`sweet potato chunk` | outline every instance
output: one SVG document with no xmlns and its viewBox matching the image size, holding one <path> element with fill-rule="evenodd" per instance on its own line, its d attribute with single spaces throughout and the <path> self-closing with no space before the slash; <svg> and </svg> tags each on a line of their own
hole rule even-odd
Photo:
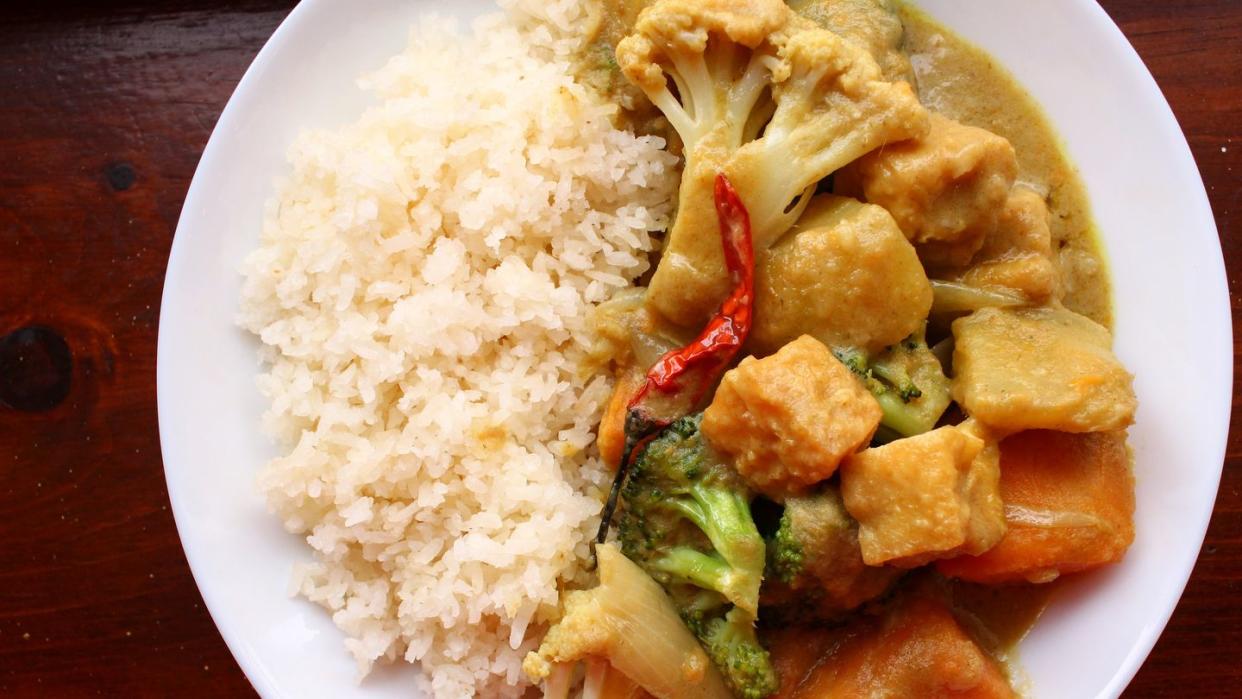
<svg viewBox="0 0 1242 699">
<path fill-rule="evenodd" d="M 715 449 L 732 458 L 737 471 L 757 490 L 779 498 L 831 477 L 842 459 L 869 442 L 881 419 L 881 410 L 875 399 L 824 344 L 807 335 L 801 337 L 765 359 L 746 358 L 734 369 L 726 373 L 702 420 L 702 432 Z"/>
<path fill-rule="evenodd" d="M 1018 292 L 1032 304 L 1039 305 L 1057 296 L 1057 275 L 1053 260 L 1047 207 L 1042 197 L 1026 187 L 1015 187 L 1001 211 L 995 228 L 985 239 L 983 246 L 968 268 L 948 272 L 943 278 L 975 287 L 1009 290 Z"/>
<path fill-rule="evenodd" d="M 931 597 L 910 596 L 879 620 L 862 617 L 845 630 L 789 633 L 772 640 L 772 656 L 782 683 L 777 698 L 786 699 L 937 697 L 956 697 L 966 699 L 987 699 L 1016 696 L 999 665 L 967 635 L 944 603 Z M 829 652 L 813 665 L 805 662 L 809 654 Z M 826 637 L 822 641 L 813 637 L 817 634 Z"/>
<path fill-rule="evenodd" d="M 980 471 L 995 467 L 985 459 L 976 459 L 984 449 L 985 441 L 957 427 L 945 427 L 863 451 L 848 457 L 842 465 L 841 485 L 846 508 L 859 523 L 863 561 L 869 565 L 886 564 L 910 568 L 941 557 L 951 557 L 962 551 L 983 552 L 1003 534 L 1003 520 L 996 502 L 996 479 Z"/>
<path fill-rule="evenodd" d="M 986 235 L 995 227 L 998 212 L 1004 204 L 1016 176 L 1017 168 L 1015 151 L 1007 139 L 982 129 L 964 125 L 937 114 L 932 114 L 930 131 L 923 138 L 909 140 L 876 150 L 842 170 L 839 190 L 847 194 L 860 189 L 867 201 L 887 209 L 916 248 L 921 259 L 928 265 L 966 265 L 982 245 Z"/>
<path fill-rule="evenodd" d="M 1119 560 L 1133 541 L 1134 484 L 1124 432 L 1073 434 L 1045 431 L 1029 431 L 1008 437 L 1001 444 L 1001 496 L 1004 502 L 1008 530 L 999 543 L 981 555 L 942 560 L 936 565 L 943 574 L 979 583 L 1048 582 L 1062 574 L 1089 569 Z"/>
<path fill-rule="evenodd" d="M 915 251 L 886 210 L 843 197 L 826 195 L 813 200 L 793 231 L 757 259 L 755 324 L 749 341 L 758 354 L 770 353 L 806 332 L 830 346 L 852 346 L 876 353 L 918 331 L 932 304 L 932 290 Z"/>
<path fill-rule="evenodd" d="M 988 308 L 956 320 L 952 326 L 955 339 L 953 396 L 968 414 L 988 426 L 1008 433 L 1029 429 L 1049 429 L 1070 432 L 1110 431 L 1124 428 L 1132 422 L 1137 403 L 1131 384 L 1132 378 L 1111 351 L 1111 334 L 1102 326 L 1069 310 L 1050 308 L 1010 310 Z"/>
</svg>

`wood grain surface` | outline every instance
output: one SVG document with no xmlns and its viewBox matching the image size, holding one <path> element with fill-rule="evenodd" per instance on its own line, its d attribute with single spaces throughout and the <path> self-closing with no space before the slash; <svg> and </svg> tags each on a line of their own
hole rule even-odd
<svg viewBox="0 0 1242 699">
<path fill-rule="evenodd" d="M 0 13 L 0 462 L 0 697 L 218 697 L 253 696 L 253 691 L 218 634 L 200 598 L 181 551 L 165 489 L 158 439 L 155 397 L 155 348 L 164 270 L 183 196 L 213 125 L 245 67 L 294 3 L 277 0 L 44 2 L 6 3 Z M 1242 219 L 1242 3 L 1235 0 L 1105 0 L 1104 6 L 1131 39 L 1162 87 L 1183 127 L 1209 190 L 1231 276 L 1242 274 L 1242 242 L 1231 234 Z M 1242 694 L 1242 453 L 1234 426 L 1215 513 L 1192 580 L 1169 626 L 1126 695 L 1136 697 L 1213 697 Z M 1231 293 L 1237 338 L 1239 298 Z"/>
</svg>

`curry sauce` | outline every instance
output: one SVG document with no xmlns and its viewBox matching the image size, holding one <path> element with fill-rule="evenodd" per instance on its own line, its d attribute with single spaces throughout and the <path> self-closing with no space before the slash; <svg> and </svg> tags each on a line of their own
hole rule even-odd
<svg viewBox="0 0 1242 699">
<path fill-rule="evenodd" d="M 966 124 L 983 128 L 1007 138 L 1016 151 L 1019 169 L 1018 181 L 1044 196 L 1048 207 L 1053 244 L 1058 253 L 1064 306 L 1111 328 L 1112 313 L 1108 273 L 1092 218 L 1085 187 L 1040 106 L 993 57 L 940 24 L 912 4 L 902 3 L 897 6 L 905 30 L 903 46 L 911 60 L 920 98 L 928 108 Z"/>
<path fill-rule="evenodd" d="M 626 487 L 618 528 L 622 548 L 670 591 L 700 641 L 723 600 L 748 614 L 780 677 L 779 697 L 860 696 L 867 687 L 902 688 L 896 695 L 1014 696 L 1016 648 L 1059 588 L 1056 577 L 1117 561 L 1133 539 L 1133 482 L 1123 441 L 1135 409 L 1130 375 L 1110 351 L 1112 314 L 1108 274 L 1083 183 L 1041 107 L 994 58 L 902 0 L 801 0 L 718 3 L 700 17 L 689 0 L 663 1 L 632 25 L 651 0 L 607 1 L 580 65 L 580 77 L 620 107 L 618 118 L 636 132 L 663 136 L 685 163 L 677 209 L 660 261 L 667 278 L 602 305 L 595 320 L 619 383 L 599 430 L 600 447 Z M 765 24 L 821 34 L 801 47 L 861 68 L 840 81 L 848 113 L 882 136 L 790 187 L 774 167 L 747 169 L 745 157 L 794 128 L 774 117 L 733 116 L 705 137 L 687 126 L 697 105 L 708 115 L 748 93 L 690 82 L 676 72 L 685 62 L 724 85 L 745 80 L 783 35 L 776 29 L 738 51 L 715 23 L 730 22 L 739 35 Z M 684 484 L 664 472 L 695 479 L 718 470 L 743 483 L 757 510 L 774 509 L 781 520 L 747 533 L 768 543 L 758 603 L 700 592 L 707 588 L 656 556 L 678 530 L 662 509 Z M 693 400 L 633 457 L 623 448 L 657 358 L 678 353 L 669 335 L 688 334 L 731 307 L 718 301 L 730 283 L 746 289 L 745 325 L 723 376 L 688 384 L 714 386 L 714 398 Z M 745 209 L 787 205 L 755 218 L 753 280 L 709 258 L 730 245 L 719 199 L 722 181 L 754 195 Z M 850 140 L 821 109 L 805 108 L 802 119 L 817 122 L 797 144 L 813 152 Z M 945 221 L 967 209 L 977 217 L 938 239 L 925 199 L 947 201 Z M 936 305 L 939 288 L 971 286 L 987 298 L 974 310 Z M 1024 258 L 1039 260 L 1012 285 L 971 281 Z M 695 530 L 691 547 L 720 547 Z M 738 665 L 712 657 L 717 666 L 744 676 Z M 1069 367 L 1063 377 L 1045 365 L 1059 359 Z M 788 82 L 754 93 L 780 97 Z M 1038 335 L 1054 352 L 1027 339 Z"/>
</svg>

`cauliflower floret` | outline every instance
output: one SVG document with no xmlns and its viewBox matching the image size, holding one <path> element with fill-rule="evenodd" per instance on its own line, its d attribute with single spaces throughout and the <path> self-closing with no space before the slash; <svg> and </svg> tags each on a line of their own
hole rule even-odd
<svg viewBox="0 0 1242 699">
<path fill-rule="evenodd" d="M 909 58 L 901 49 L 905 28 L 888 0 L 789 0 L 788 4 L 792 9 L 824 28 L 832 31 L 868 50 L 881 68 L 885 78 L 891 81 L 906 81 L 914 85 L 915 78 Z"/>
<path fill-rule="evenodd" d="M 1069 432 L 1109 431 L 1125 428 L 1132 422 L 1137 405 L 1131 376 L 1112 352 L 1110 331 L 1091 320 L 1065 309 L 1051 308 L 1008 310 L 987 308 L 953 322 L 954 343 L 952 396 L 968 414 L 988 426 L 1005 433 L 1031 429 L 1048 429 Z"/>
<path fill-rule="evenodd" d="M 996 224 L 998 212 L 1005 203 L 1016 176 L 1017 167 L 1014 149 L 1007 140 L 986 130 L 961 124 L 938 114 L 932 114 L 930 130 L 926 136 L 890 146 L 862 158 L 844 171 L 836 184 L 839 191 L 849 194 L 862 194 L 868 202 L 880 205 L 890 212 L 928 266 L 964 266 L 970 262 Z"/>
<path fill-rule="evenodd" d="M 786 27 L 790 13 L 780 0 L 662 0 L 643 11 L 635 25 L 635 33 L 622 40 L 617 46 L 617 62 L 626 76 L 663 112 L 683 142 L 688 164 L 718 148 L 727 153 L 756 134 L 767 108 L 759 105 L 769 82 L 776 51 L 768 37 Z M 677 91 L 675 96 L 669 86 L 670 78 Z M 707 145 L 704 151 L 695 152 L 699 145 Z"/>
<path fill-rule="evenodd" d="M 830 347 L 858 347 L 876 353 L 918 332 L 932 305 L 932 289 L 914 250 L 885 209 L 842 197 L 823 195 L 816 197 L 792 231 L 757 260 L 754 326 L 750 337 L 754 351 L 767 355 L 806 332 Z"/>
<path fill-rule="evenodd" d="M 885 143 L 921 136 L 927 130 L 927 115 L 908 84 L 884 82 L 878 66 L 866 51 L 792 13 L 780 0 L 662 0 L 642 12 L 633 33 L 618 44 L 618 62 L 625 74 L 663 111 L 685 144 L 685 162 L 676 218 L 659 266 L 649 286 L 648 303 L 661 316 L 683 327 L 700 327 L 727 294 L 728 286 L 712 193 L 715 174 L 723 172 L 737 189 L 750 215 L 755 252 L 766 249 L 791 227 L 805 208 L 814 184 L 837 169 Z"/>
<path fill-rule="evenodd" d="M 718 671 L 679 616 L 673 603 L 664 590 L 637 565 L 624 556 L 613 544 L 601 544 L 596 548 L 601 583 L 594 589 L 568 592 L 565 597 L 563 618 L 548 631 L 537 651 L 527 654 L 522 669 L 534 681 L 547 680 L 554 671 L 554 666 L 591 658 L 606 659 L 613 667 L 657 698 L 667 699 L 692 697 L 702 699 L 728 699 L 731 695 Z"/>
<path fill-rule="evenodd" d="M 1040 195 L 1027 187 L 1015 187 L 999 215 L 995 229 L 987 236 L 981 249 L 967 268 L 944 275 L 945 279 L 977 288 L 1013 291 L 1021 294 L 1031 305 L 1040 305 L 1058 297 L 1057 274 L 1053 259 L 1047 206 Z"/>
<path fill-rule="evenodd" d="M 765 359 L 748 358 L 725 375 L 710 406 L 705 411 L 701 429 L 713 447 L 732 458 L 734 467 L 756 489 L 778 499 L 831 477 L 842 459 L 868 443 L 880 422 L 881 410 L 876 400 L 838 359 L 819 341 L 804 335 Z"/>
</svg>

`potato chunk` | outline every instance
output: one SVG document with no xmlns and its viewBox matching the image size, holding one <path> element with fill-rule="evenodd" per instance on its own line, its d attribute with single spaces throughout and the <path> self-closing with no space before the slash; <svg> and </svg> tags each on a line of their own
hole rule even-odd
<svg viewBox="0 0 1242 699">
<path fill-rule="evenodd" d="M 1111 351 L 1111 335 L 1103 326 L 1065 309 L 1043 308 L 1018 310 L 984 309 L 952 323 L 955 338 L 953 396 L 968 414 L 988 426 L 1006 432 L 1037 429 L 1083 432 L 1117 430 L 1132 424 L 1137 403 L 1132 387 L 1132 378 Z"/>
<path fill-rule="evenodd" d="M 945 278 L 975 287 L 1004 289 L 1018 292 L 1033 305 L 1042 304 L 1057 296 L 1057 273 L 1053 260 L 1047 207 L 1042 197 L 1027 187 L 1015 187 L 998 217 L 997 224 L 968 268 L 948 273 Z"/>
<path fill-rule="evenodd" d="M 922 260 L 929 265 L 966 265 L 983 244 L 985 237 L 996 225 L 997 213 L 1003 206 L 1016 176 L 1017 168 L 1015 151 L 1006 139 L 983 129 L 964 125 L 940 115 L 932 114 L 930 132 L 924 137 L 886 146 L 863 157 L 843 170 L 838 189 L 846 194 L 861 190 L 868 202 L 880 205 L 891 213 L 903 232 L 915 245 Z"/>
<path fill-rule="evenodd" d="M 854 346 L 875 352 L 902 340 L 920 328 L 932 304 L 932 290 L 915 251 L 885 209 L 847 198 L 828 195 L 813 200 L 793 231 L 757 260 L 755 324 L 751 336 L 751 344 L 760 355 L 770 353 L 806 332 L 830 346 Z"/>
<path fill-rule="evenodd" d="M 946 603 L 929 595 L 908 595 L 881 618 L 859 617 L 845 627 L 833 629 L 791 629 L 778 632 L 769 640 L 773 659 L 782 686 L 773 699 L 821 699 L 826 697 L 875 698 L 919 697 L 956 697 L 964 699 L 996 699 L 1016 697 L 1000 666 L 959 625 Z"/>
<path fill-rule="evenodd" d="M 881 419 L 881 409 L 873 396 L 823 344 L 809 336 L 802 336 L 766 359 L 745 358 L 738 367 L 726 373 L 702 420 L 702 432 L 718 451 L 731 457 L 737 470 L 757 490 L 778 498 L 831 477 L 842 459 L 869 442 Z"/>
<path fill-rule="evenodd" d="M 985 441 L 957 427 L 945 427 L 863 451 L 846 458 L 841 467 L 842 494 L 847 511 L 860 523 L 859 539 L 864 562 L 868 565 L 888 564 L 900 567 L 914 567 L 938 558 L 954 556 L 963 551 L 982 552 L 995 543 L 1003 532 L 1003 515 L 998 506 L 996 462 L 977 458 L 984 451 Z"/>
<path fill-rule="evenodd" d="M 938 568 L 943 574 L 979 583 L 1048 582 L 1063 574 L 1093 568 L 1119 560 L 1133 541 L 1134 484 L 1124 432 L 1081 434 L 1031 430 L 1009 437 L 1001 443 L 1001 471 L 1000 486 L 1008 527 L 1006 535 L 991 549 L 979 556 L 964 556 L 938 562 Z"/>
</svg>

